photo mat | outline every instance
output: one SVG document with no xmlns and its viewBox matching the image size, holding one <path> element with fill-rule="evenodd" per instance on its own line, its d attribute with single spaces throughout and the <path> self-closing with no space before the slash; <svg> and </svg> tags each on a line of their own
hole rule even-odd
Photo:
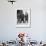
<svg viewBox="0 0 46 46">
<path fill-rule="evenodd" d="M 18 8 L 16 11 L 16 27 L 31 27 L 31 9 L 29 8 Z"/>
</svg>

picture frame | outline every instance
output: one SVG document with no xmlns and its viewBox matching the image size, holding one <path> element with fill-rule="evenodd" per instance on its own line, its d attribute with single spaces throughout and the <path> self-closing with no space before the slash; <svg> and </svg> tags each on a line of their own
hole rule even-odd
<svg viewBox="0 0 46 46">
<path fill-rule="evenodd" d="M 31 8 L 17 8 L 16 11 L 16 27 L 19 28 L 26 28 L 27 26 L 27 28 L 31 27 Z"/>
</svg>

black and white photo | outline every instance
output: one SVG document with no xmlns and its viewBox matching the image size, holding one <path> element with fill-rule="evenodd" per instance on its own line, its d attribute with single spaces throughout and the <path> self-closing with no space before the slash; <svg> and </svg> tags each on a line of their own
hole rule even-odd
<svg viewBox="0 0 46 46">
<path fill-rule="evenodd" d="M 17 25 L 15 26 L 20 27 L 29 27 L 30 25 L 30 20 L 31 22 L 30 18 L 31 19 L 30 15 L 31 16 L 30 12 L 30 8 L 25 8 L 21 9 L 22 8 L 18 9 L 17 10 L 16 14 L 17 13 L 16 19 L 16 23 Z"/>
</svg>

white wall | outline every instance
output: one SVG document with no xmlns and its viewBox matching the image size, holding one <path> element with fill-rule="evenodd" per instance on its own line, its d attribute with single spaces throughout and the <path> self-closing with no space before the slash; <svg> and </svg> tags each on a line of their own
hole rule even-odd
<svg viewBox="0 0 46 46">
<path fill-rule="evenodd" d="M 45 14 L 46 10 L 46 6 L 44 5 L 46 5 L 46 1 L 44 0 L 17 0 L 16 4 L 15 2 L 13 6 L 11 3 L 7 2 L 7 0 L 0 0 L 0 40 L 9 40 L 13 39 L 14 40 L 17 36 L 18 32 L 22 32 L 20 31 L 26 32 L 31 34 L 31 38 L 34 40 L 40 41 L 41 40 L 46 40 L 46 36 L 45 38 L 46 32 L 46 12 Z M 31 28 L 16 28 L 16 8 L 31 8 Z"/>
</svg>

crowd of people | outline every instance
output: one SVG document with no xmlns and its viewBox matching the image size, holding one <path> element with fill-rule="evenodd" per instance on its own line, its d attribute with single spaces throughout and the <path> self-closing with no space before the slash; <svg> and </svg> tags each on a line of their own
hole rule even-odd
<svg viewBox="0 0 46 46">
<path fill-rule="evenodd" d="M 28 23 L 28 13 L 26 11 L 24 15 L 23 10 L 17 10 L 17 24 L 20 23 Z"/>
</svg>

